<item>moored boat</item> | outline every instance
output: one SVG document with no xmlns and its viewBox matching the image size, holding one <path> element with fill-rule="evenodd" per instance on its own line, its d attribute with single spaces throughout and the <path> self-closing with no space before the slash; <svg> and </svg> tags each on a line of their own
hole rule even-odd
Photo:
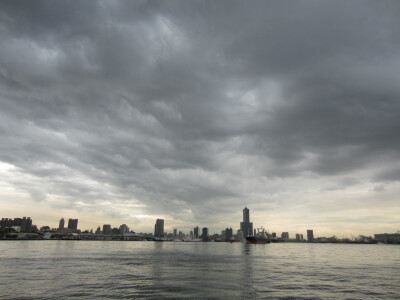
<svg viewBox="0 0 400 300">
<path fill-rule="evenodd" d="M 266 232 L 264 228 L 260 227 L 262 228 L 257 228 L 257 232 L 254 236 L 250 236 L 246 237 L 246 242 L 249 244 L 264 244 L 272 242 L 269 236 Z"/>
</svg>

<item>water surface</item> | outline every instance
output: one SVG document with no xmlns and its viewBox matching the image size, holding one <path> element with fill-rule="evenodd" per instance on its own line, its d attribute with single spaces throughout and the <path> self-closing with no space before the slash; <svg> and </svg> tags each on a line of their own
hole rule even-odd
<svg viewBox="0 0 400 300">
<path fill-rule="evenodd" d="M 314 244 L 283 243 L 263 245 L 251 245 L 236 243 L 121 242 L 117 241 L 0 241 L 0 299 L 68 299 L 76 297 L 86 299 L 178 298 L 197 299 L 244 299 L 248 298 L 265 299 L 400 299 L 400 246 L 378 245 Z"/>
</svg>

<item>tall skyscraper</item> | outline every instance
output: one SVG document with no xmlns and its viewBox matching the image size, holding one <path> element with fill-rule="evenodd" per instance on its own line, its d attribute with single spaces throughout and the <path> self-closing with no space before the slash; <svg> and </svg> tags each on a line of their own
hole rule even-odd
<svg viewBox="0 0 400 300">
<path fill-rule="evenodd" d="M 251 221 L 250 223 L 249 210 L 246 206 L 243 210 L 243 222 L 240 223 L 240 228 L 243 233 L 243 237 L 252 236 L 253 234 L 253 224 Z"/>
<path fill-rule="evenodd" d="M 75 230 L 77 230 L 78 226 L 78 219 L 69 219 L 68 224 L 68 229 Z"/>
<path fill-rule="evenodd" d="M 61 218 L 59 222 L 59 228 L 57 229 L 62 230 L 63 230 L 65 225 L 65 221 L 64 218 Z"/>
<path fill-rule="evenodd" d="M 202 229 L 202 237 L 203 241 L 208 241 L 208 229 L 209 228 L 205 227 L 203 228 Z"/>
<path fill-rule="evenodd" d="M 249 214 L 249 210 L 246 206 L 243 210 L 243 222 L 245 223 L 249 223 L 250 221 Z"/>
<path fill-rule="evenodd" d="M 194 226 L 194 238 L 197 239 L 199 238 L 199 229 L 197 225 L 195 228 Z"/>
<path fill-rule="evenodd" d="M 164 235 L 164 219 L 157 219 L 156 221 L 154 235 L 156 237 L 163 237 Z"/>
<path fill-rule="evenodd" d="M 307 230 L 307 238 L 308 242 L 313 242 L 314 240 L 313 230 Z"/>
</svg>

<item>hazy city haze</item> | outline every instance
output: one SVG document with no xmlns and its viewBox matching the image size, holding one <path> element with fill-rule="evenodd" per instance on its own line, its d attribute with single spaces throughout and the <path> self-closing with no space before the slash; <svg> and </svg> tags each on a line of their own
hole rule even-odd
<svg viewBox="0 0 400 300">
<path fill-rule="evenodd" d="M 152 232 L 156 218 L 165 219 L 166 231 L 206 226 L 215 233 L 228 226 L 238 230 L 244 205 L 249 207 L 254 227 L 264 226 L 272 231 L 304 232 L 311 227 L 318 234 L 341 234 L 393 232 L 400 228 L 400 21 L 400 3 L 395 1 L 47 1 L 0 1 L 0 217 L 31 216 L 36 223 L 57 226 L 61 217 L 79 219 L 79 228 L 94 228 L 105 223 L 116 225 L 126 223 L 134 230 Z"/>
</svg>

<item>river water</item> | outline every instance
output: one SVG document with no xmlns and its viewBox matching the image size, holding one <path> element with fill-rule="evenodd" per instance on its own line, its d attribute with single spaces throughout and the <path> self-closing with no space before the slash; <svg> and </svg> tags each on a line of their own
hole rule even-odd
<svg viewBox="0 0 400 300">
<path fill-rule="evenodd" d="M 85 299 L 139 299 L 143 298 L 160 299 L 166 298 L 177 299 L 368 299 L 400 299 L 400 246 L 380 245 L 318 244 L 283 243 L 262 245 L 251 245 L 235 243 L 134 242 L 109 241 L 0 241 L 0 299 L 70 299 L 75 297 Z"/>
</svg>

